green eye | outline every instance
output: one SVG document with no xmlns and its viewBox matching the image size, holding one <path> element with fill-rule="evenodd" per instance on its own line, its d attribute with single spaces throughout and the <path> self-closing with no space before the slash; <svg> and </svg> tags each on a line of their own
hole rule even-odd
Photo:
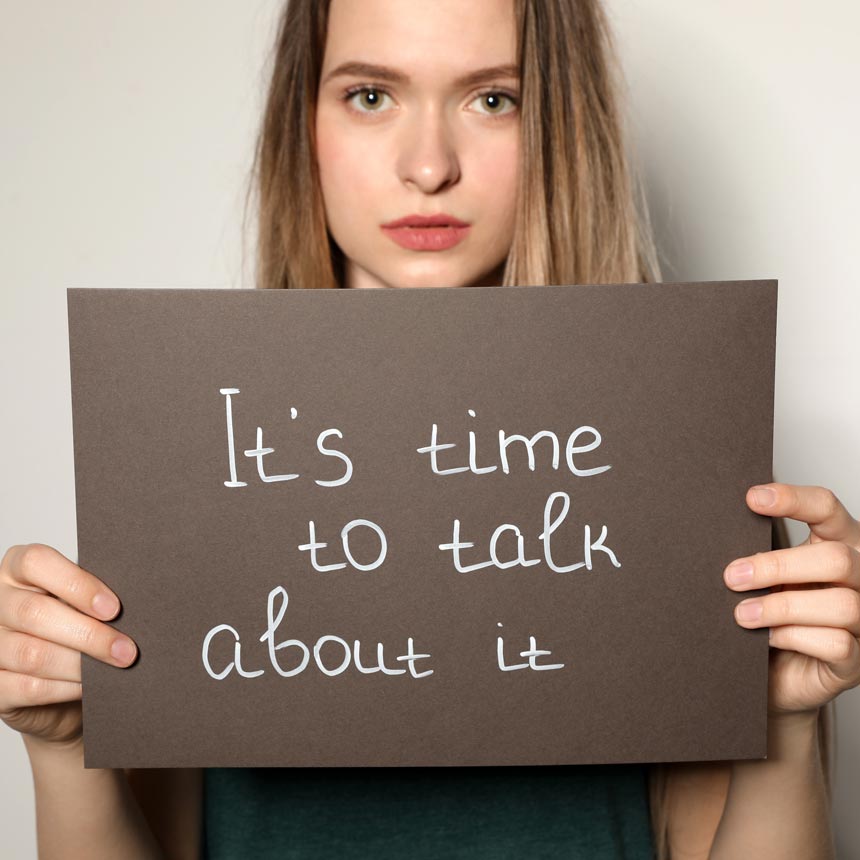
<svg viewBox="0 0 860 860">
<path fill-rule="evenodd" d="M 345 100 L 355 105 L 360 112 L 370 113 L 371 112 L 377 112 L 384 99 L 388 97 L 386 93 L 378 88 L 370 87 L 362 87 L 349 91 L 345 96 Z"/>
<path fill-rule="evenodd" d="M 497 91 L 492 91 L 481 94 L 475 101 L 479 101 L 487 108 L 481 112 L 494 116 L 497 116 L 512 112 L 516 105 L 516 101 L 513 96 L 503 92 Z M 504 110 L 506 101 L 510 106 L 509 110 Z"/>
<path fill-rule="evenodd" d="M 381 112 L 386 99 L 390 98 L 387 92 L 379 87 L 367 86 L 361 86 L 348 91 L 343 95 L 343 100 L 351 104 L 358 113 L 376 113 Z M 482 106 L 478 112 L 488 116 L 503 116 L 515 111 L 517 104 L 516 97 L 508 93 L 500 91 L 488 91 L 473 98 L 473 102 L 480 102 Z"/>
</svg>

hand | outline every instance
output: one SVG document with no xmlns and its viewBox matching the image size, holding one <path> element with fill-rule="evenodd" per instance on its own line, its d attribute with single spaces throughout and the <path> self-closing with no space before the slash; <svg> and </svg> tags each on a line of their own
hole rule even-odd
<svg viewBox="0 0 860 860">
<path fill-rule="evenodd" d="M 748 489 L 746 502 L 754 512 L 771 517 L 788 517 L 808 524 L 811 533 L 800 546 L 760 553 L 732 562 L 723 573 L 727 585 L 737 591 L 771 587 L 773 592 L 738 603 L 735 612 L 736 622 L 746 628 L 770 627 L 769 714 L 781 716 L 801 712 L 815 712 L 843 691 L 860 684 L 860 536 L 860 526 L 831 491 L 825 488 L 772 483 Z"/>
<path fill-rule="evenodd" d="M 78 741 L 82 733 L 81 700 L 81 653 L 86 653 L 113 666 L 126 667 L 136 659 L 137 650 L 132 640 L 97 619 L 112 620 L 120 610 L 120 601 L 97 577 L 79 567 L 53 548 L 39 544 L 10 547 L 0 563 L 0 719 L 27 737 L 59 744 L 70 744 Z M 131 650 L 119 660 L 111 655 L 111 646 L 118 642 L 127 643 Z"/>
</svg>

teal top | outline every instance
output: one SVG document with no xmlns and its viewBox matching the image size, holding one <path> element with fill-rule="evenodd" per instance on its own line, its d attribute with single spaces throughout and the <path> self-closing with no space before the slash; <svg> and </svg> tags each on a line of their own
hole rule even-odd
<svg viewBox="0 0 860 860">
<path fill-rule="evenodd" d="M 217 768 L 204 770 L 204 857 L 208 860 L 269 860 L 368 860 L 440 860 L 490 860 L 545 860 L 562 857 L 572 860 L 653 860 L 647 788 L 647 767 L 640 765 L 446 768 Z"/>
</svg>

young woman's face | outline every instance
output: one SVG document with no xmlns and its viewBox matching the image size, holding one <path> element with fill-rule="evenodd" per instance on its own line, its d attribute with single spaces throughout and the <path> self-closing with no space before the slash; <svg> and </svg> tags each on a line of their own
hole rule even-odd
<svg viewBox="0 0 860 860">
<path fill-rule="evenodd" d="M 453 287 L 499 283 L 513 235 L 519 141 L 519 89 L 513 0 L 332 0 L 317 104 L 316 151 L 329 232 L 346 257 L 346 287 Z M 440 216 L 450 226 L 385 226 L 410 216 Z"/>
</svg>

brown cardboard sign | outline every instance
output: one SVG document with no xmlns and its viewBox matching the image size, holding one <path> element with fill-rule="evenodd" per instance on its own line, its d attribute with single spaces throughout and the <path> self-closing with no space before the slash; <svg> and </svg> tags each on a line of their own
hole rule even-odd
<svg viewBox="0 0 860 860">
<path fill-rule="evenodd" d="M 771 521 L 748 510 L 746 488 L 771 479 L 777 285 L 775 281 L 378 290 L 68 290 L 79 563 L 117 591 L 124 609 L 113 625 L 138 642 L 140 660 L 126 670 L 83 657 L 84 736 L 87 767 L 342 766 L 567 764 L 756 758 L 766 755 L 767 633 L 738 628 L 732 611 L 739 598 L 722 583 L 722 568 L 736 557 L 770 549 Z"/>
</svg>

